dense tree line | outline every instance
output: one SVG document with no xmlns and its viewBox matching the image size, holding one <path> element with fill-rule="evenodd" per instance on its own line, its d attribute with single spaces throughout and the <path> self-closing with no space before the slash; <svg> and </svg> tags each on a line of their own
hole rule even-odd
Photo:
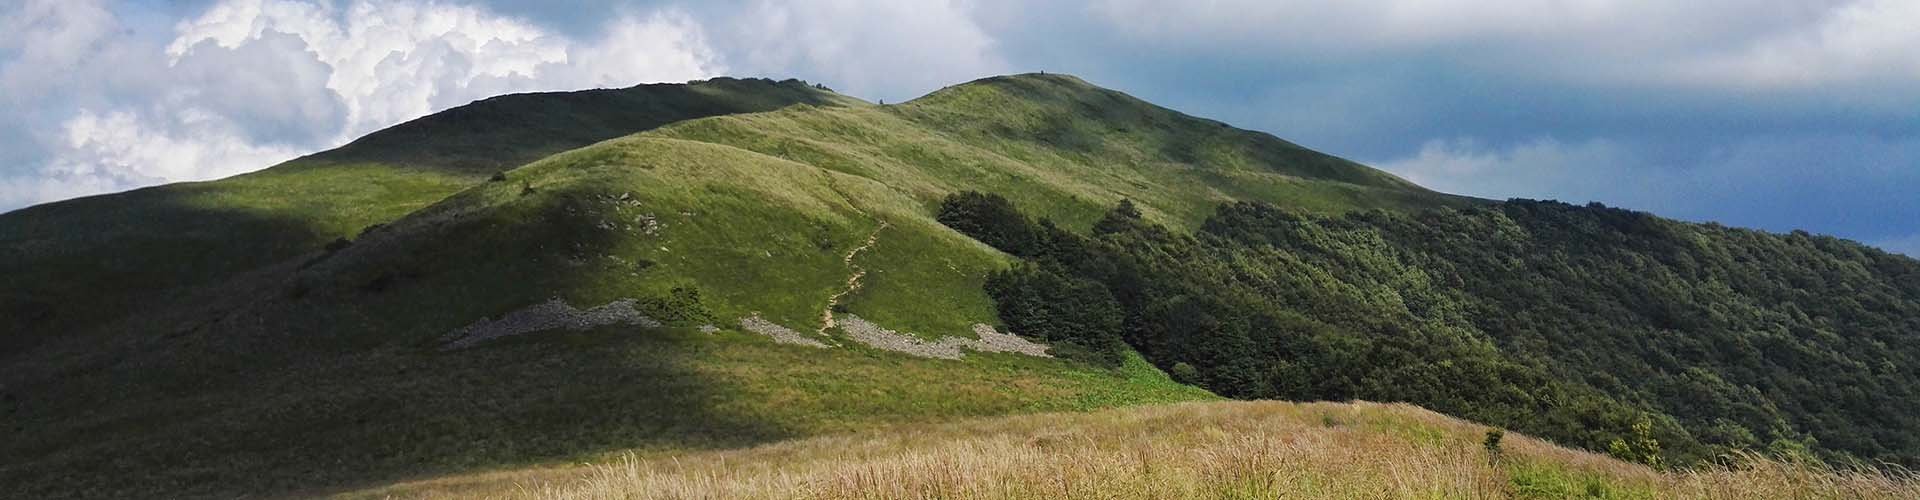
<svg viewBox="0 0 1920 500">
<path fill-rule="evenodd" d="M 1258 203 L 1226 204 L 1194 234 L 1182 234 L 1145 222 L 1127 202 L 1083 233 L 1028 219 L 998 195 L 970 193 L 950 197 L 940 220 L 1025 261 L 989 279 L 988 290 L 1011 328 L 1069 346 L 1069 355 L 1108 362 L 1129 346 L 1177 377 L 1234 398 L 1409 401 L 1445 412 L 1644 462 L 1702 460 L 1738 448 L 1920 466 L 1920 262 L 1842 240 L 1797 233 L 1785 235 L 1672 221 L 1602 206 L 1516 200 L 1479 208 L 1406 214 L 1371 211 L 1338 216 L 1310 215 Z"/>
</svg>

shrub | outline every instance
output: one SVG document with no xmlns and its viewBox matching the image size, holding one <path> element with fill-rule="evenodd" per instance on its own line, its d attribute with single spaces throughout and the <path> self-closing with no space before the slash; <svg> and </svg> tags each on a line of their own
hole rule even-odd
<svg viewBox="0 0 1920 500">
<path fill-rule="evenodd" d="M 1019 256 L 1032 256 L 1037 253 L 1039 236 L 1032 222 L 1023 215 L 1005 198 L 995 194 L 967 191 L 948 196 L 942 203 L 937 218 L 942 223 L 960 232 L 1007 253 Z"/>
<path fill-rule="evenodd" d="M 1176 381 L 1187 384 L 1196 384 L 1200 382 L 1200 374 L 1197 368 L 1190 364 L 1185 362 L 1177 362 L 1169 369 L 1169 375 Z"/>
<path fill-rule="evenodd" d="M 1501 443 L 1504 436 L 1504 430 L 1497 428 L 1486 430 L 1483 446 L 1487 453 L 1490 462 L 1496 462 L 1500 461 L 1502 454 L 1502 450 Z"/>
<path fill-rule="evenodd" d="M 670 325 L 706 324 L 714 322 L 714 315 L 704 303 L 702 296 L 698 289 L 690 287 L 677 287 L 672 289 L 665 296 L 644 298 L 638 301 L 638 310 L 646 316 Z"/>
<path fill-rule="evenodd" d="M 1121 232 L 1132 228 L 1139 223 L 1142 217 L 1141 213 L 1131 201 L 1123 199 L 1114 209 L 1109 211 L 1093 228 L 1094 234 L 1107 234 Z"/>
</svg>

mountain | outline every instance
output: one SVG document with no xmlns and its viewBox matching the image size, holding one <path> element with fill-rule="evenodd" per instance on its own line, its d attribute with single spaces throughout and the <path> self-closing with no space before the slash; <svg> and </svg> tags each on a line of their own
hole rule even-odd
<svg viewBox="0 0 1920 500">
<path fill-rule="evenodd" d="M 1240 397 L 1409 401 L 1573 444 L 1647 462 L 1690 460 L 1719 449 L 1774 447 L 1792 456 L 1905 460 L 1910 420 L 1874 417 L 1854 405 L 1913 405 L 1912 311 L 1911 262 L 1837 242 L 1773 239 L 1579 206 L 1560 212 L 1436 193 L 1377 170 L 1258 133 L 1172 111 L 1067 75 L 1030 74 L 977 79 L 902 104 L 877 106 L 799 81 L 737 79 L 492 98 L 377 132 L 348 145 L 247 175 L 49 204 L 0 215 L 0 269 L 10 280 L 0 301 L 0 397 L 15 438 L 0 443 L 0 480 L 27 496 L 169 496 L 306 495 L 355 490 L 412 478 L 602 458 L 611 453 L 684 453 L 976 417 Z M 1893 392 L 1846 397 L 1847 410 L 1822 412 L 1774 390 L 1842 391 L 1858 376 Z M 1632 282 L 1578 278 L 1628 272 L 1669 281 L 1695 302 L 1663 310 Z M 1716 353 L 1747 343 L 1760 355 L 1630 362 L 1678 344 Z M 1803 363 L 1847 362 L 1846 369 L 1782 379 L 1778 348 L 1804 354 Z M 1707 396 L 1774 408 L 1764 412 L 1674 403 Z M 1854 301 L 1866 313 L 1841 319 L 1843 303 L 1811 300 L 1797 289 Z M 1757 344 L 1771 317 L 1794 338 Z M 1821 285 L 1762 286 L 1773 278 L 1834 278 Z M 1866 446 L 1827 438 L 1833 430 L 1865 430 Z M 1672 393 L 1675 369 L 1704 384 Z M 1612 323 L 1567 311 L 1626 311 Z M 1732 280 L 1744 265 L 1768 270 Z"/>
<path fill-rule="evenodd" d="M 1140 199 L 1156 219 L 1192 225 L 1220 201 L 1259 197 L 1323 209 L 1468 203 L 1268 136 L 1184 115 L 1064 76 L 1025 75 L 979 80 L 897 106 L 874 106 L 794 81 L 718 80 L 684 85 L 495 98 L 411 122 L 340 148 L 252 174 L 38 206 L 0 216 L 9 285 L 4 384 L 16 438 L 4 444 L 6 482 L 44 493 L 75 489 L 93 494 L 274 492 L 581 456 L 614 449 L 732 446 L 887 422 L 1211 397 L 1171 382 L 1138 359 L 1117 369 L 1052 358 L 989 352 L 999 322 L 980 282 L 1010 259 L 932 220 L 941 196 L 963 189 L 995 189 L 1045 207 L 1061 220 L 1090 220 L 1120 198 Z M 925 359 L 868 344 L 963 360 Z M 506 335 L 553 326 L 581 327 L 531 335 Z M 509 170 L 501 165 L 522 158 L 542 158 Z M 824 315 L 840 326 L 820 334 Z"/>
</svg>

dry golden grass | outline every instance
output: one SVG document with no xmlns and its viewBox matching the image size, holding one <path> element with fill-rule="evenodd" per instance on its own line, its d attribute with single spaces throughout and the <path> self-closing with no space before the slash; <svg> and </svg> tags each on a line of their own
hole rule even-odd
<svg viewBox="0 0 1920 500">
<path fill-rule="evenodd" d="M 631 455 L 606 464 L 435 481 L 364 493 L 395 496 L 596 499 L 819 498 L 1064 498 L 1667 498 L 1738 499 L 1763 498 L 1920 498 L 1920 482 L 1910 473 L 1828 470 L 1746 456 L 1733 458 L 1729 466 L 1666 473 L 1508 433 L 1496 462 L 1480 444 L 1486 428 L 1408 405 L 1360 403 L 1217 402 L 1144 407 L 1087 413 L 1031 415 L 901 427 L 879 432 L 805 439 L 748 449 L 645 458 Z"/>
</svg>

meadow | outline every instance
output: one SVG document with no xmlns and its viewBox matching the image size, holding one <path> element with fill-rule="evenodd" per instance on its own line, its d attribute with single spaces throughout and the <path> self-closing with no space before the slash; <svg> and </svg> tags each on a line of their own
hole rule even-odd
<svg viewBox="0 0 1920 500">
<path fill-rule="evenodd" d="M 1843 470 L 1743 453 L 1694 468 L 1659 470 L 1506 432 L 1495 447 L 1486 442 L 1489 428 L 1404 404 L 1350 403 L 1295 403 L 1263 401 L 1182 403 L 1087 412 L 995 417 L 937 424 L 900 425 L 873 432 L 816 437 L 737 450 L 664 455 L 627 454 L 599 463 L 443 478 L 354 493 L 346 497 L 608 499 L 778 498 L 1126 499 L 1381 498 L 1552 499 L 1572 498 L 1687 499 L 1815 498 L 1903 499 L 1920 497 L 1920 478 L 1907 471 Z"/>
</svg>

